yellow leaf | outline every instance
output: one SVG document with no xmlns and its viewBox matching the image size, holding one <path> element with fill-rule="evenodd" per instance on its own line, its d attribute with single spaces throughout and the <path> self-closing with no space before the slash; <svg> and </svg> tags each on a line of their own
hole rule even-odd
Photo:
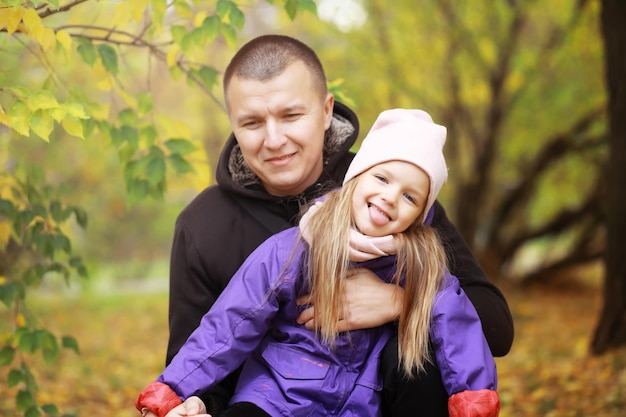
<svg viewBox="0 0 626 417">
<path fill-rule="evenodd" d="M 62 119 L 66 116 L 67 112 L 67 110 L 65 106 L 61 106 L 55 109 L 51 109 L 49 112 L 52 118 L 56 121 L 60 123 Z"/>
<path fill-rule="evenodd" d="M 25 318 L 23 314 L 19 313 L 16 317 L 16 325 L 19 327 L 25 327 L 26 323 L 26 322 Z"/>
<path fill-rule="evenodd" d="M 83 106 L 79 103 L 73 102 L 68 102 L 70 103 L 65 103 L 64 106 L 67 110 L 67 114 L 80 119 L 88 119 L 89 117 L 85 111 Z"/>
<path fill-rule="evenodd" d="M 9 8 L 0 8 L 0 29 L 2 29 L 7 26 L 9 20 L 10 10 Z"/>
<path fill-rule="evenodd" d="M 112 90 L 115 85 L 114 81 L 108 71 L 103 67 L 102 63 L 98 60 L 93 66 L 94 75 L 96 80 L 100 80 L 96 84 L 99 89 L 104 91 L 108 91 Z"/>
<path fill-rule="evenodd" d="M 164 137 L 174 137 L 187 139 L 191 139 L 191 134 L 188 125 L 184 123 L 170 118 L 162 115 L 157 118 L 158 130 L 164 132 Z"/>
<path fill-rule="evenodd" d="M 5 112 L 1 105 L 0 106 L 0 123 L 5 124 L 3 125 L 9 126 L 10 122 L 10 120 L 8 116 Z"/>
<path fill-rule="evenodd" d="M 4 276 L 0 276 L 0 285 L 4 285 L 7 281 L 6 277 Z"/>
<path fill-rule="evenodd" d="M 35 133 L 40 137 L 47 142 L 49 142 L 49 136 L 52 131 L 54 127 L 54 122 L 51 116 L 48 111 L 44 110 L 37 110 L 32 116 L 30 120 L 30 127 L 34 133 Z"/>
<path fill-rule="evenodd" d="M 111 24 L 112 27 L 121 26 L 126 26 L 132 19 L 132 14 L 131 5 L 134 1 L 127 1 L 119 2 L 117 6 L 115 7 L 113 20 Z"/>
<path fill-rule="evenodd" d="M 15 7 L 7 9 L 7 23 L 6 21 L 7 33 L 10 35 L 16 31 L 22 19 L 23 14 L 25 9 L 21 7 Z"/>
<path fill-rule="evenodd" d="M 54 31 L 50 28 L 44 27 L 43 32 L 41 36 L 38 40 L 43 50 L 46 51 L 56 44 L 56 36 Z"/>
<path fill-rule="evenodd" d="M 166 61 L 169 68 L 171 68 L 177 65 L 177 62 L 178 54 L 180 50 L 178 47 L 172 47 L 168 52 L 166 57 Z"/>
<path fill-rule="evenodd" d="M 193 26 L 197 28 L 198 27 L 202 26 L 203 23 L 208 14 L 205 10 L 200 10 L 194 17 L 193 22 Z"/>
<path fill-rule="evenodd" d="M 128 3 L 130 7 L 130 13 L 134 21 L 138 22 L 142 20 L 143 16 L 146 11 L 148 5 L 146 0 L 134 0 L 125 3 Z"/>
<path fill-rule="evenodd" d="M 30 118 L 32 114 L 25 102 L 20 100 L 15 102 L 9 111 L 8 115 L 9 117 L 9 126 L 22 135 L 29 136 L 29 124 Z"/>
<path fill-rule="evenodd" d="M 33 112 L 40 109 L 49 109 L 58 108 L 59 104 L 55 96 L 50 91 L 46 90 L 39 90 L 32 95 L 28 99 L 27 104 L 29 108 Z"/>
<path fill-rule="evenodd" d="M 71 53 L 72 40 L 69 34 L 64 30 L 59 30 L 56 34 L 56 36 L 57 42 L 61 44 L 66 51 L 66 52 L 69 56 L 70 51 Z"/>
<path fill-rule="evenodd" d="M 37 41 L 37 42 L 41 43 L 44 36 L 44 26 L 41 19 L 35 10 L 30 8 L 25 10 L 22 18 L 23 23 L 31 37 Z"/>
<path fill-rule="evenodd" d="M 106 104 L 90 102 L 86 104 L 88 113 L 96 120 L 106 120 L 109 118 L 110 110 L 110 104 Z"/>
<path fill-rule="evenodd" d="M 82 122 L 76 118 L 71 116 L 67 116 L 61 123 L 66 132 L 74 136 L 84 139 L 83 128 Z"/>
<path fill-rule="evenodd" d="M 118 93 L 120 96 L 131 108 L 136 109 L 138 106 L 138 102 L 136 97 L 123 90 L 119 90 Z"/>
<path fill-rule="evenodd" d="M 0 224 L 0 249 L 4 249 L 6 246 L 8 242 L 11 235 L 11 229 L 12 231 L 11 224 L 7 221 L 1 221 Z M 6 281 L 5 277 L 1 276 L 0 279 L 0 285 L 4 284 L 3 279 Z"/>
</svg>

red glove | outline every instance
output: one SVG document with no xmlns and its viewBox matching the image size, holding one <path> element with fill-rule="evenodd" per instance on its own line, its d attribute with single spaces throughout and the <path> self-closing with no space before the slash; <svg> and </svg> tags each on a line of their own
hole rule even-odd
<svg viewBox="0 0 626 417">
<path fill-rule="evenodd" d="M 448 403 L 449 413 L 450 417 L 498 417 L 500 409 L 500 404 L 499 397 L 496 391 L 487 389 L 483 389 L 476 391 L 467 390 L 455 394 L 450 397 Z"/>
<path fill-rule="evenodd" d="M 135 407 L 141 412 L 145 408 L 161 417 L 165 417 L 168 412 L 183 402 L 172 389 L 167 385 L 156 381 L 149 384 L 139 395 L 135 402 Z"/>
</svg>

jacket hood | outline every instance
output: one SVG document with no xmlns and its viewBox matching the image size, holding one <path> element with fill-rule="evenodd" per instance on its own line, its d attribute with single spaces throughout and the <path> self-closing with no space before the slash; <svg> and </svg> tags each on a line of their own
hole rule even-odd
<svg viewBox="0 0 626 417">
<path fill-rule="evenodd" d="M 216 182 L 225 191 L 244 197 L 279 204 L 287 204 L 294 199 L 301 200 L 308 200 L 314 192 L 318 196 L 321 189 L 326 190 L 339 186 L 347 168 L 345 161 L 350 162 L 353 156 L 350 152 L 350 148 L 355 144 L 359 131 L 359 124 L 356 114 L 342 103 L 334 102 L 333 117 L 330 128 L 325 132 L 324 155 L 324 170 L 316 183 L 299 196 L 286 196 L 280 197 L 271 195 L 265 191 L 258 177 L 245 163 L 239 146 L 233 133 L 231 133 L 219 157 L 216 172 Z"/>
</svg>

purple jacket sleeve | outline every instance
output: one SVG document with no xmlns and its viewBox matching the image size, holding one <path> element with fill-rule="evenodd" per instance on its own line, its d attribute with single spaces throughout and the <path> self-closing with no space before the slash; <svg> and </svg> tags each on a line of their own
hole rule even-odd
<svg viewBox="0 0 626 417">
<path fill-rule="evenodd" d="M 199 395 L 220 381 L 242 364 L 245 359 L 258 345 L 267 332 L 278 309 L 278 301 L 275 296 L 275 281 L 281 274 L 283 265 L 279 259 L 276 248 L 271 239 L 259 247 L 246 261 L 232 279 L 210 310 L 202 319 L 200 325 L 192 334 L 157 380 L 168 385 L 183 399 L 193 395 Z"/>
<path fill-rule="evenodd" d="M 467 390 L 477 391 L 483 389 L 495 390 L 497 386 L 497 378 L 495 362 L 492 355 L 482 330 L 481 322 L 473 305 L 460 287 L 458 280 L 447 272 L 446 277 L 446 287 L 437 295 L 433 309 L 433 314 L 431 326 L 431 338 L 437 362 L 440 368 L 444 385 L 450 396 L 459 392 Z"/>
</svg>

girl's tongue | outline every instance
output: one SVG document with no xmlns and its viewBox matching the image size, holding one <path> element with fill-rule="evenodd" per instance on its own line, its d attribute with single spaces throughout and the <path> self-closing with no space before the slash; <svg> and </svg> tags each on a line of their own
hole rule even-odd
<svg viewBox="0 0 626 417">
<path fill-rule="evenodd" d="M 369 212 L 370 218 L 372 222 L 373 223 L 378 226 L 383 226 L 387 224 L 390 220 L 387 214 L 381 211 L 377 206 L 369 204 Z"/>
</svg>

